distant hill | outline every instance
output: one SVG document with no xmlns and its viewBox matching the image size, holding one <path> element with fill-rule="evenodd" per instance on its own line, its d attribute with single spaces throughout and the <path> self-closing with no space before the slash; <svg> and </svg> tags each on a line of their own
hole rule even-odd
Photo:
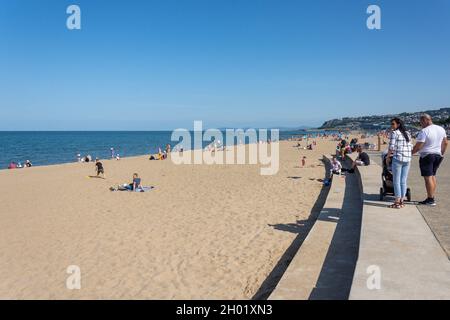
<svg viewBox="0 0 450 320">
<path fill-rule="evenodd" d="M 356 130 L 363 129 L 368 130 L 372 129 L 375 130 L 389 128 L 390 126 L 390 120 L 394 117 L 398 117 L 404 120 L 407 126 L 415 127 L 419 125 L 419 119 L 421 114 L 426 113 L 431 115 L 435 123 L 446 125 L 450 125 L 450 108 L 443 108 L 436 110 L 429 110 L 418 112 L 408 113 L 406 112 L 398 114 L 364 116 L 360 117 L 347 117 L 340 119 L 334 119 L 326 121 L 319 129 L 343 129 Z"/>
</svg>

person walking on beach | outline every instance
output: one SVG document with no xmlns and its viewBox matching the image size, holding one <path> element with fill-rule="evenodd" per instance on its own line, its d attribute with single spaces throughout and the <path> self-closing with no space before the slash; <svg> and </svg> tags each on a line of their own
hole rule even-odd
<svg viewBox="0 0 450 320">
<path fill-rule="evenodd" d="M 302 167 L 305 167 L 306 165 L 306 156 L 303 156 L 302 161 L 301 160 Z"/>
<path fill-rule="evenodd" d="M 96 159 L 95 164 L 96 169 L 97 177 L 100 177 L 100 173 L 104 179 L 105 177 L 105 175 L 103 165 L 98 159 Z"/>
<path fill-rule="evenodd" d="M 422 201 L 418 203 L 422 205 L 436 206 L 435 198 L 435 194 L 437 186 L 436 174 L 439 167 L 443 160 L 443 157 L 447 149 L 448 144 L 446 132 L 442 127 L 433 124 L 431 116 L 427 114 L 423 114 L 420 118 L 420 124 L 422 128 L 416 139 L 416 143 L 412 151 L 413 154 L 418 153 L 420 154 L 420 158 L 419 162 L 421 174 L 424 179 L 427 192 L 427 199 Z"/>
<path fill-rule="evenodd" d="M 407 188 L 407 180 L 410 168 L 412 157 L 412 150 L 411 135 L 406 129 L 403 121 L 398 118 L 391 119 L 391 130 L 389 142 L 389 156 L 387 157 L 388 161 L 392 161 L 392 168 L 395 202 L 389 207 L 392 208 L 399 209 L 404 207 L 404 200 L 406 196 Z"/>
<path fill-rule="evenodd" d="M 115 157 L 115 151 L 113 147 L 110 148 L 111 155 L 111 159 L 114 159 Z"/>
</svg>

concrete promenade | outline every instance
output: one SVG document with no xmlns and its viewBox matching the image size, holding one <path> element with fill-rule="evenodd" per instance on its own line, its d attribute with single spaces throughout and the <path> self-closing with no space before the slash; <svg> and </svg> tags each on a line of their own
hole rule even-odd
<svg viewBox="0 0 450 320">
<path fill-rule="evenodd" d="M 359 167 L 355 174 L 347 174 L 345 178 L 335 176 L 329 191 L 327 200 L 316 222 L 276 287 L 268 299 L 337 299 L 372 300 L 450 299 L 450 262 L 444 248 L 448 249 L 448 235 L 445 231 L 449 223 L 446 208 L 450 208 L 450 197 L 444 193 L 449 191 L 447 182 L 442 183 L 438 195 L 439 206 L 435 208 L 421 208 L 422 214 L 413 202 L 400 210 L 388 208 L 390 201 L 379 201 L 379 192 L 381 184 L 380 154 L 371 153 L 372 165 L 365 167 Z M 419 176 L 415 162 L 411 171 L 410 185 L 414 200 L 421 200 L 424 195 L 423 179 Z M 450 171 L 449 165 L 445 161 L 440 173 L 445 177 Z"/>
<path fill-rule="evenodd" d="M 419 211 L 421 212 L 437 239 L 449 258 L 450 260 L 450 161 L 447 157 L 442 163 L 437 175 L 438 183 L 438 187 L 436 197 L 437 207 L 422 206 L 418 206 Z M 420 175 L 419 164 L 419 157 L 414 157 L 412 163 L 409 176 L 409 186 L 412 191 L 412 201 L 416 202 L 424 200 L 426 197 L 426 191 L 424 181 Z M 380 153 L 371 153 L 371 158 L 380 165 L 381 159 Z"/>
<path fill-rule="evenodd" d="M 450 299 L 450 261 L 423 217 L 415 205 L 409 205 L 401 211 L 387 208 L 388 203 L 379 201 L 379 190 L 381 183 L 381 167 L 376 164 L 366 167 L 359 167 L 359 173 L 361 177 L 363 204 L 361 235 L 359 255 L 349 299 Z M 376 288 L 377 278 L 381 287 Z"/>
</svg>

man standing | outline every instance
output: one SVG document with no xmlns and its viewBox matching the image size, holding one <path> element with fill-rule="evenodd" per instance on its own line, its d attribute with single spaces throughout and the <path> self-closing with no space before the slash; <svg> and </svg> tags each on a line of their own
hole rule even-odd
<svg viewBox="0 0 450 320">
<path fill-rule="evenodd" d="M 427 114 L 423 114 L 420 118 L 420 122 L 422 129 L 419 133 L 416 139 L 416 144 L 413 149 L 412 154 L 419 152 L 420 156 L 420 166 L 421 174 L 424 178 L 427 192 L 427 199 L 418 203 L 425 205 L 436 206 L 435 197 L 435 193 L 437 185 L 436 176 L 437 171 L 442 161 L 448 145 L 447 136 L 445 130 L 441 127 L 433 124 L 431 116 Z"/>
</svg>

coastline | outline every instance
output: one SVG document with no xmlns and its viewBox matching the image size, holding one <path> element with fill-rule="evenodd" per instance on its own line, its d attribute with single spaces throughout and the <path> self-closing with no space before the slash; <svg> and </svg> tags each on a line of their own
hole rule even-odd
<svg viewBox="0 0 450 320">
<path fill-rule="evenodd" d="M 77 154 L 84 156 L 91 155 L 93 159 L 97 158 L 106 160 L 110 158 L 110 147 L 115 148 L 115 154 L 120 154 L 121 158 L 127 158 L 158 153 L 158 147 L 164 148 L 167 143 L 171 144 L 173 148 L 180 141 L 171 141 L 171 131 L 89 131 L 40 131 L 36 132 L 24 131 L 10 132 L 0 131 L 0 139 L 5 141 L 0 158 L 0 170 L 5 170 L 11 162 L 20 162 L 24 164 L 26 160 L 30 160 L 34 166 L 56 165 L 76 162 Z M 313 134 L 316 132 L 298 131 L 280 131 L 279 141 L 284 141 L 295 135 Z M 189 146 L 184 145 L 185 151 L 195 150 L 193 145 Z M 209 141 L 203 141 L 202 148 L 206 147 Z M 250 143 L 246 140 L 245 144 Z"/>
</svg>

